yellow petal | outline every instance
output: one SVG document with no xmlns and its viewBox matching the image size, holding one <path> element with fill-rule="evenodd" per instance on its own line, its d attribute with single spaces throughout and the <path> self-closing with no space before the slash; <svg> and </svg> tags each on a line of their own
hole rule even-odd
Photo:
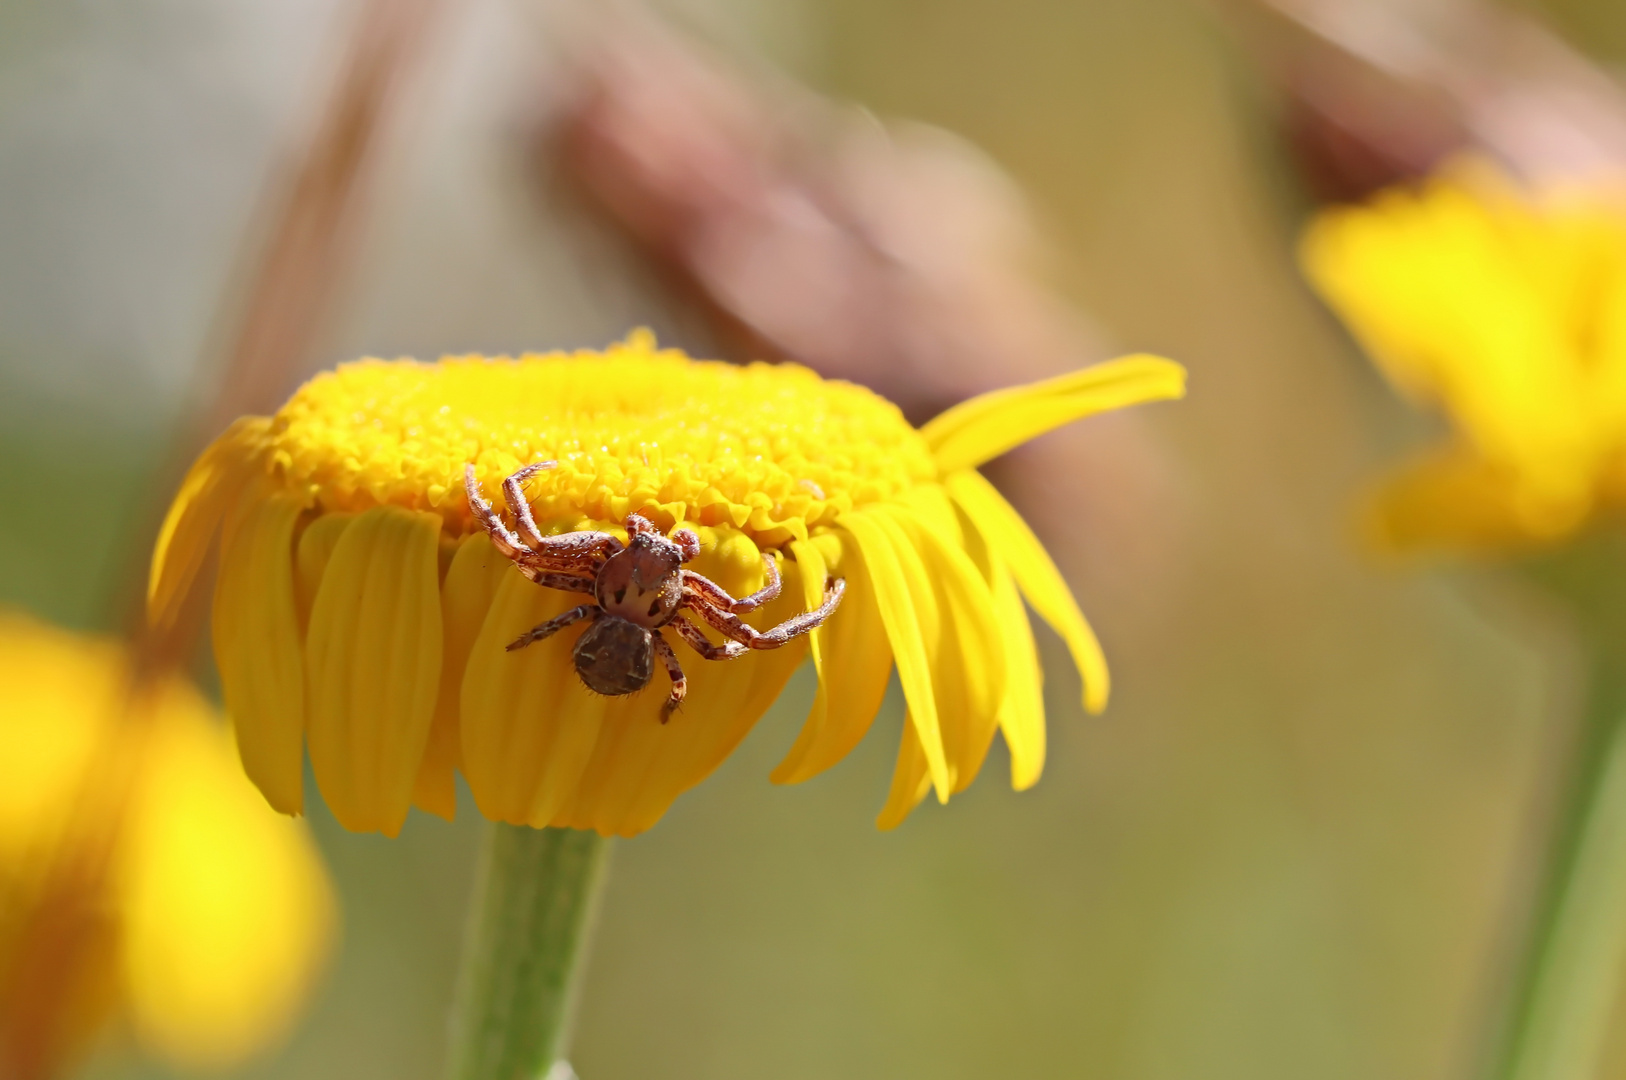
<svg viewBox="0 0 1626 1080">
<path fill-rule="evenodd" d="M 1005 562 L 989 547 L 979 530 L 968 522 L 963 532 L 967 553 L 988 585 L 1004 654 L 1005 684 L 998 711 L 999 725 L 1011 754 L 1012 787 L 1021 792 L 1036 783 L 1042 772 L 1047 747 L 1041 669 L 1028 615 L 1014 578 Z"/>
<path fill-rule="evenodd" d="M 380 506 L 359 515 L 342 534 L 330 557 L 313 604 L 306 651 L 309 681 L 309 751 L 315 776 L 330 809 L 346 829 L 397 834 L 405 819 L 425 749 L 435 706 L 443 651 L 437 555 L 441 518 L 436 514 Z"/>
<path fill-rule="evenodd" d="M 998 711 L 1004 694 L 1005 654 L 993 605 L 985 579 L 965 551 L 945 539 L 944 530 L 922 520 L 912 512 L 894 508 L 890 514 L 909 536 L 921 558 L 934 590 L 940 619 L 933 671 L 934 692 L 955 792 L 964 790 L 976 777 L 997 728 Z"/>
<path fill-rule="evenodd" d="M 475 640 L 485 620 L 498 585 L 504 575 L 513 573 L 511 563 L 493 549 L 486 533 L 477 533 L 462 539 L 454 553 L 441 588 L 444 656 L 435 712 L 423 761 L 414 786 L 413 805 L 451 821 L 455 818 L 456 806 L 455 776 L 461 765 L 459 706 L 464 671 Z"/>
<path fill-rule="evenodd" d="M 295 603 L 293 575 L 293 532 L 303 507 L 295 496 L 261 488 L 245 496 L 226 524 L 212 614 L 212 635 L 226 710 L 233 724 L 244 769 L 275 809 L 292 815 L 302 812 L 302 736 L 306 714 L 304 658 Z"/>
<path fill-rule="evenodd" d="M 789 567 L 795 582 L 787 581 L 784 590 L 788 593 L 800 595 L 803 610 L 812 610 L 823 603 L 826 583 L 831 576 L 825 558 L 818 545 L 809 540 L 793 540 L 787 546 L 791 560 Z M 809 656 L 813 662 L 816 676 L 822 681 L 824 669 L 824 641 L 828 625 L 815 628 L 806 635 Z"/>
<path fill-rule="evenodd" d="M 770 776 L 775 783 L 798 783 L 824 771 L 846 756 L 866 734 L 885 697 L 893 660 L 870 575 L 851 543 L 843 546 L 840 533 L 825 533 L 807 542 L 790 545 L 799 563 L 806 555 L 810 569 L 815 558 L 825 574 L 845 579 L 845 597 L 826 625 L 813 632 L 816 661 L 820 663 L 819 684 L 812 709 L 793 747 Z"/>
<path fill-rule="evenodd" d="M 917 552 L 898 526 L 885 515 L 855 512 L 844 515 L 839 524 L 853 536 L 874 584 L 879 612 L 898 668 L 900 681 L 938 799 L 945 802 L 954 786 L 945 752 L 932 680 L 933 659 L 928 648 L 937 641 L 935 602 L 927 573 Z"/>
<path fill-rule="evenodd" d="M 261 435 L 269 425 L 267 418 L 249 417 L 238 420 L 200 456 L 188 471 L 159 531 L 152 556 L 147 594 L 148 618 L 156 627 L 172 624 L 207 552 L 209 544 L 248 469 L 240 446 Z"/>
<path fill-rule="evenodd" d="M 1051 430 L 1087 416 L 1145 402 L 1178 398 L 1184 395 L 1185 371 L 1180 365 L 1154 356 L 1134 354 L 1042 381 L 987 393 L 952 407 L 921 428 L 942 474 L 975 467 Z"/>
<path fill-rule="evenodd" d="M 927 764 L 915 726 L 907 717 L 902 732 L 899 752 L 886 802 L 876 821 L 877 827 L 883 830 L 889 830 L 901 824 L 925 796 L 932 786 Z"/>
<path fill-rule="evenodd" d="M 1047 552 L 1017 512 L 985 478 L 971 469 L 944 477 L 946 487 L 993 552 L 1008 565 L 1029 605 L 1061 636 L 1068 647 L 1081 676 L 1084 706 L 1091 714 L 1104 710 L 1110 689 L 1108 672 L 1100 645 L 1078 607 L 1067 584 Z"/>
<path fill-rule="evenodd" d="M 1577 527 L 1592 507 L 1588 498 L 1554 499 L 1520 485 L 1520 478 L 1496 467 L 1466 448 L 1451 446 L 1420 458 L 1400 468 L 1386 480 L 1369 507 L 1365 524 L 1369 541 L 1378 549 L 1396 552 L 1434 549 L 1491 552 L 1515 551 L 1557 538 Z"/>
<path fill-rule="evenodd" d="M 317 517 L 303 530 L 296 545 L 294 582 L 298 622 L 302 635 L 308 628 L 311 609 L 327 565 L 340 537 L 354 518 L 354 514 L 328 513 Z"/>
<path fill-rule="evenodd" d="M 125 678 L 121 651 L 110 642 L 80 636 L 39 621 L 26 614 L 0 607 L 0 774 L 0 865 L 19 868 L 38 858 L 75 814 L 83 794 L 85 770 L 109 742 L 109 731 L 123 693 Z"/>
<path fill-rule="evenodd" d="M 586 690 L 575 673 L 570 654 L 583 627 L 572 626 L 548 639 L 511 653 L 504 647 L 527 630 L 588 599 L 584 594 L 569 594 L 537 586 L 515 570 L 501 574 L 486 617 L 471 647 L 461 690 L 459 719 L 463 769 L 479 811 L 487 818 L 512 824 L 547 825 L 573 795 L 595 745 L 608 700 Z"/>
<path fill-rule="evenodd" d="M 183 1067 L 216 1070 L 229 1067 L 281 1037 L 323 964 L 332 937 L 334 904 L 320 861 L 305 825 L 274 814 L 241 775 L 228 739 L 212 720 L 200 696 L 178 683 L 166 691 L 147 751 L 146 767 L 130 807 L 118 857 L 118 878 L 123 897 L 122 973 L 128 1013 L 138 1038 L 148 1047 Z"/>
<path fill-rule="evenodd" d="M 815 630 L 776 650 L 760 653 L 751 678 L 750 691 L 742 708 L 743 715 L 753 716 L 752 725 L 776 702 L 793 675 L 812 654 Z M 784 570 L 786 590 L 780 599 L 760 610 L 760 615 L 746 620 L 759 629 L 767 629 L 812 608 L 806 599 L 808 592 L 818 592 L 819 603 L 823 602 L 823 577 L 821 571 L 811 571 L 820 576 L 814 581 L 808 567 L 789 563 Z M 745 728 L 729 741 L 721 741 L 713 747 L 704 765 L 704 772 L 694 783 L 708 775 L 730 754 L 750 728 Z"/>
<path fill-rule="evenodd" d="M 1613 433 L 1590 422 L 1599 396 L 1594 382 L 1598 252 L 1576 241 L 1597 233 L 1589 227 L 1574 231 L 1510 182 L 1485 172 L 1445 174 L 1421 189 L 1387 191 L 1367 206 L 1343 207 L 1320 214 L 1305 234 L 1301 253 L 1307 276 L 1387 376 L 1413 398 L 1443 404 L 1454 425 L 1480 455 L 1573 494 L 1586 489 Z M 1568 307 L 1581 297 L 1585 316 Z"/>
<path fill-rule="evenodd" d="M 779 697 L 788 681 L 809 655 L 810 636 L 802 636 L 777 649 L 750 653 L 736 661 L 710 662 L 679 652 L 687 672 L 702 666 L 747 665 L 738 674 L 744 678 L 746 690 L 727 723 L 719 723 L 682 764 L 674 797 L 702 782 L 728 757 Z M 785 589 L 780 598 L 748 616 L 746 621 L 761 631 L 810 609 L 805 602 L 805 568 L 789 563 L 783 569 Z M 654 807 L 645 804 L 641 828 L 648 828 L 659 817 L 647 815 Z M 725 666 L 717 674 L 731 679 L 737 676 Z M 741 591 L 753 591 L 757 584 L 740 585 Z M 819 587 L 819 603 L 823 603 L 822 578 Z"/>
<path fill-rule="evenodd" d="M 997 569 L 993 590 L 993 600 L 1005 649 L 1006 684 L 999 710 L 999 724 L 1010 752 L 1012 785 L 1015 790 L 1025 790 L 1037 783 L 1043 770 L 1046 754 L 1046 734 L 1041 669 L 1030 624 L 1014 577 L 1002 563 Z"/>
</svg>

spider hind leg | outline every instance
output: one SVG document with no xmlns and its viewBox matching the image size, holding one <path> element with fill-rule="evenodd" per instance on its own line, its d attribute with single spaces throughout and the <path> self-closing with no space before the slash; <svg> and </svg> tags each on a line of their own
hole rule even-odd
<svg viewBox="0 0 1626 1080">
<path fill-rule="evenodd" d="M 661 710 L 660 721 L 664 725 L 681 705 L 687 693 L 687 681 L 677 656 L 669 643 L 659 631 L 652 633 L 652 640 L 656 654 L 664 664 L 671 682 L 671 691 Z"/>
<path fill-rule="evenodd" d="M 507 651 L 511 652 L 547 638 L 568 626 L 584 619 L 596 619 L 603 613 L 595 604 L 582 604 L 538 625 L 520 636 L 506 646 Z"/>
</svg>

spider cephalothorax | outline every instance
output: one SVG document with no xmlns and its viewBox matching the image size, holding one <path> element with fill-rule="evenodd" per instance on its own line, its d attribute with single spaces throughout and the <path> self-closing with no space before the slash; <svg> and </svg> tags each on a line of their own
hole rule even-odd
<svg viewBox="0 0 1626 1080">
<path fill-rule="evenodd" d="M 555 466 L 551 461 L 526 466 L 503 481 L 504 496 L 517 528 L 511 531 L 481 493 L 473 465 L 465 466 L 465 484 L 470 507 L 497 547 L 532 582 L 551 588 L 590 594 L 594 599 L 542 623 L 507 645 L 511 651 L 544 639 L 579 620 L 592 620 L 572 650 L 575 669 L 588 689 L 611 697 L 640 691 L 651 680 L 657 655 L 670 676 L 672 689 L 662 713 L 663 723 L 684 698 L 687 683 L 674 650 L 659 630 L 668 626 L 705 659 L 716 660 L 738 658 L 751 649 L 775 649 L 818 626 L 837 608 L 845 589 L 844 579 L 827 580 L 822 605 L 761 632 L 739 617 L 778 597 L 782 586 L 774 557 L 764 553 L 765 584 L 756 592 L 738 600 L 709 579 L 682 566 L 700 553 L 699 539 L 691 529 L 679 529 L 666 538 L 646 518 L 630 514 L 626 520 L 627 542 L 605 532 L 579 531 L 544 537 L 535 522 L 521 486 L 535 472 Z M 717 645 L 697 625 L 679 614 L 687 608 L 729 639 Z"/>
</svg>

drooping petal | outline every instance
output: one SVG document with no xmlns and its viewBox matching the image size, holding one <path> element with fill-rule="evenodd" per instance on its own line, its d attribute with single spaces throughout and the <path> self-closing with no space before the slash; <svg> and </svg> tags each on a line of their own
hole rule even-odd
<svg viewBox="0 0 1626 1080">
<path fill-rule="evenodd" d="M 793 675 L 812 654 L 816 631 L 795 639 L 779 649 L 760 654 L 761 661 L 755 665 L 743 712 L 754 717 L 753 726 L 778 699 Z M 761 630 L 811 609 L 805 600 L 807 591 L 802 580 L 809 576 L 809 567 L 791 564 L 784 570 L 787 592 L 775 603 L 764 608 L 757 617 L 748 620 Z M 706 775 L 718 766 L 748 732 L 748 728 L 731 741 L 714 746 L 706 763 Z"/>
<path fill-rule="evenodd" d="M 301 532 L 296 547 L 294 566 L 295 599 L 299 626 L 302 634 L 307 631 L 314 600 L 332 553 L 344 531 L 354 519 L 356 515 L 344 513 L 329 513 L 318 516 Z"/>
<path fill-rule="evenodd" d="M 1010 752 L 1013 789 L 1020 791 L 1032 786 L 1042 773 L 1046 749 L 1045 716 L 1042 689 L 1042 673 L 1028 615 L 1015 580 L 1006 563 L 991 549 L 976 526 L 966 519 L 963 531 L 966 552 L 988 585 L 1004 659 L 1004 689 L 998 709 L 998 722 Z"/>
<path fill-rule="evenodd" d="M 276 816 L 241 774 L 229 741 L 194 690 L 175 684 L 160 699 L 140 781 L 127 814 L 116 869 L 123 902 L 121 965 L 124 994 L 132 1027 L 142 1043 L 178 1065 L 220 1071 L 274 1041 L 286 1030 L 322 965 L 332 938 L 334 903 L 321 863 L 305 825 Z"/>
<path fill-rule="evenodd" d="M 616 698 L 594 697 L 599 715 L 590 748 L 573 789 L 563 791 L 566 800 L 541 824 L 595 830 L 602 835 L 632 834 L 638 830 L 629 825 L 634 798 L 658 765 L 660 753 L 669 742 L 675 742 L 685 730 L 672 728 L 677 718 L 662 726 L 659 714 L 660 688 L 654 683 L 638 695 Z M 701 712 L 706 720 L 716 720 L 716 716 L 702 705 Z M 578 684 L 577 692 L 589 693 Z"/>
<path fill-rule="evenodd" d="M 189 469 L 161 527 L 152 553 L 147 598 L 148 618 L 156 626 L 168 626 L 174 620 L 204 558 L 215 533 L 249 468 L 243 447 L 263 433 L 270 423 L 266 418 L 248 417 L 238 420 L 208 448 Z"/>
<path fill-rule="evenodd" d="M 1185 371 L 1180 365 L 1152 355 L 1131 355 L 1038 382 L 986 393 L 946 410 L 920 429 L 943 475 L 980 465 L 1044 433 L 1088 416 L 1144 402 L 1178 398 L 1184 395 Z"/>
<path fill-rule="evenodd" d="M 302 738 L 306 715 L 305 664 L 295 601 L 293 532 L 303 508 L 301 500 L 287 493 L 256 488 L 244 496 L 226 524 L 213 606 L 212 637 L 226 710 L 232 721 L 244 768 L 276 810 L 293 815 L 302 812 Z"/>
<path fill-rule="evenodd" d="M 308 749 L 316 779 L 333 814 L 347 829 L 396 835 L 405 820 L 427 741 L 436 702 L 443 650 L 437 558 L 440 515 L 385 506 L 359 514 L 337 541 L 314 599 L 306 648 L 309 695 Z"/>
<path fill-rule="evenodd" d="M 572 796 L 593 751 L 609 700 L 585 689 L 575 672 L 570 654 L 583 626 L 574 626 L 512 653 L 504 647 L 530 629 L 589 598 L 539 587 L 514 570 L 500 576 L 488 613 L 470 649 L 461 692 L 459 722 L 463 769 L 478 808 L 487 819 L 540 827 L 549 824 Z"/>
<path fill-rule="evenodd" d="M 886 802 L 876 820 L 877 827 L 883 830 L 890 830 L 900 825 L 931 789 L 932 785 L 925 756 L 914 724 L 906 717 L 902 732 L 899 751 Z"/>
<path fill-rule="evenodd" d="M 1037 783 L 1043 770 L 1046 754 L 1046 733 L 1041 669 L 1031 627 L 1014 577 L 1002 563 L 996 567 L 992 596 L 1005 650 L 1006 689 L 999 707 L 998 721 L 1011 755 L 1011 781 L 1014 790 L 1023 791 Z"/>
<path fill-rule="evenodd" d="M 504 576 L 515 575 L 509 561 L 494 550 L 485 532 L 463 538 L 452 558 L 441 587 L 444 657 L 434 718 L 420 771 L 414 785 L 413 805 L 451 821 L 456 813 L 455 774 L 461 766 L 460 702 L 463 677 L 470 652 L 489 611 L 495 591 Z"/>
<path fill-rule="evenodd" d="M 685 670 L 710 668 L 711 682 L 740 679 L 746 688 L 731 720 L 717 725 L 696 742 L 693 753 L 683 759 L 680 772 L 673 775 L 679 786 L 672 791 L 673 798 L 705 780 L 735 749 L 778 698 L 795 671 L 809 655 L 809 637 L 800 637 L 775 650 L 754 652 L 733 662 L 710 662 L 694 658 Z M 803 603 L 803 568 L 792 564 L 783 569 L 785 589 L 780 598 L 746 617 L 748 623 L 761 631 L 810 609 Z M 640 829 L 648 829 L 664 811 L 666 806 L 640 800 Z M 746 663 L 745 669 L 734 673 L 721 664 Z M 739 588 L 748 592 L 759 586 L 750 581 Z"/>
<path fill-rule="evenodd" d="M 1068 647 L 1081 676 L 1084 706 L 1088 712 L 1099 713 L 1105 708 L 1110 688 L 1107 666 L 1099 644 L 1054 562 L 1023 519 L 987 480 L 974 470 L 966 470 L 944 477 L 944 484 L 994 553 L 1008 565 L 1029 605 L 1061 636 Z"/>
<path fill-rule="evenodd" d="M 939 801 L 946 801 L 954 786 L 945 750 L 932 679 L 934 658 L 929 651 L 937 640 L 937 613 L 933 592 L 925 569 L 917 552 L 899 527 L 886 514 L 855 512 L 844 515 L 839 523 L 855 540 L 875 587 L 878 608 L 898 668 L 899 678 Z"/>
<path fill-rule="evenodd" d="M 830 577 L 827 562 L 818 545 L 808 539 L 792 541 L 786 546 L 792 561 L 790 566 L 794 574 L 794 581 L 786 581 L 785 592 L 793 594 L 800 594 L 803 610 L 812 610 L 823 603 L 826 584 Z M 816 676 L 822 681 L 824 669 L 824 640 L 828 629 L 827 625 L 815 628 L 807 634 L 808 654 L 813 663 Z"/>
<path fill-rule="evenodd" d="M 845 595 L 839 608 L 814 635 L 818 639 L 819 685 L 812 709 L 793 747 L 770 776 L 776 784 L 798 783 L 824 771 L 846 756 L 867 732 L 886 695 L 893 659 L 869 571 L 850 542 L 843 546 L 841 534 L 831 532 L 814 537 L 805 544 L 791 545 L 799 563 L 810 549 L 809 567 L 816 558 L 826 574 L 845 579 Z"/>
<path fill-rule="evenodd" d="M 1005 690 L 1005 652 L 999 637 L 995 611 L 986 581 L 964 550 L 944 537 L 944 530 L 899 507 L 890 514 L 908 535 L 920 557 L 936 595 L 939 639 L 934 650 L 933 683 L 945 748 L 956 792 L 964 790 L 978 774 L 997 727 L 998 712 Z M 952 518 L 952 506 L 945 507 Z"/>
</svg>

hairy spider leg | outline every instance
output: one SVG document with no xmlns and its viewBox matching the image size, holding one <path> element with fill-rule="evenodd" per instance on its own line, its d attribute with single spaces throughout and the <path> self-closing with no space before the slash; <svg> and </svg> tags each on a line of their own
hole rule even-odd
<svg viewBox="0 0 1626 1080">
<path fill-rule="evenodd" d="M 625 521 L 624 526 L 628 534 L 629 540 L 634 536 L 640 533 L 649 533 L 659 536 L 660 532 L 652 522 L 638 514 L 629 514 Z"/>
<path fill-rule="evenodd" d="M 510 558 L 515 558 L 528 550 L 519 536 L 508 529 L 490 503 L 483 498 L 473 463 L 465 466 L 465 490 L 470 509 L 490 535 L 494 544 L 501 553 Z"/>
<path fill-rule="evenodd" d="M 543 538 L 535 523 L 530 505 L 523 492 L 522 484 L 538 471 L 557 467 L 557 461 L 549 460 L 525 466 L 505 479 L 502 485 L 506 502 L 517 523 L 519 533 L 533 549 L 539 549 L 544 543 Z"/>
<path fill-rule="evenodd" d="M 667 700 L 663 705 L 661 715 L 661 723 L 666 723 L 672 714 L 683 702 L 687 691 L 687 681 L 677 656 L 669 643 L 658 630 L 651 633 L 655 653 L 662 661 L 668 673 L 671 684 L 671 691 Z"/>
<path fill-rule="evenodd" d="M 679 616 L 666 625 L 670 628 L 674 629 L 686 643 L 706 660 L 725 660 L 741 657 L 749 651 L 746 646 L 736 641 L 730 640 L 717 645 L 706 637 L 700 627 Z"/>
<path fill-rule="evenodd" d="M 612 534 L 595 531 L 577 531 L 539 538 L 534 547 L 526 545 L 518 535 L 508 529 L 491 505 L 482 496 L 473 463 L 465 466 L 465 486 L 471 509 L 492 537 L 494 544 L 502 554 L 525 566 L 540 570 L 596 573 L 603 559 L 622 550 L 625 545 Z"/>
<path fill-rule="evenodd" d="M 538 625 L 520 636 L 506 646 L 507 651 L 514 651 L 551 636 L 566 627 L 584 619 L 597 620 L 604 612 L 594 604 L 582 604 Z"/>
<path fill-rule="evenodd" d="M 793 617 L 765 631 L 759 631 L 745 623 L 739 616 L 704 603 L 689 606 L 711 625 L 729 637 L 751 649 L 771 649 L 780 647 L 796 637 L 813 629 L 826 620 L 839 604 L 845 590 L 845 580 L 837 578 L 827 582 L 825 598 L 820 607 Z"/>
<path fill-rule="evenodd" d="M 776 561 L 771 553 L 763 552 L 765 583 L 759 590 L 743 598 L 736 599 L 716 583 L 694 571 L 682 570 L 683 583 L 688 586 L 706 602 L 723 610 L 736 613 L 747 613 L 766 603 L 776 600 L 781 592 L 781 580 Z"/>
<path fill-rule="evenodd" d="M 591 595 L 595 593 L 595 579 L 591 577 L 581 577 L 566 573 L 543 570 L 517 563 L 516 566 L 527 579 L 541 586 L 562 591 L 585 593 Z"/>
</svg>

